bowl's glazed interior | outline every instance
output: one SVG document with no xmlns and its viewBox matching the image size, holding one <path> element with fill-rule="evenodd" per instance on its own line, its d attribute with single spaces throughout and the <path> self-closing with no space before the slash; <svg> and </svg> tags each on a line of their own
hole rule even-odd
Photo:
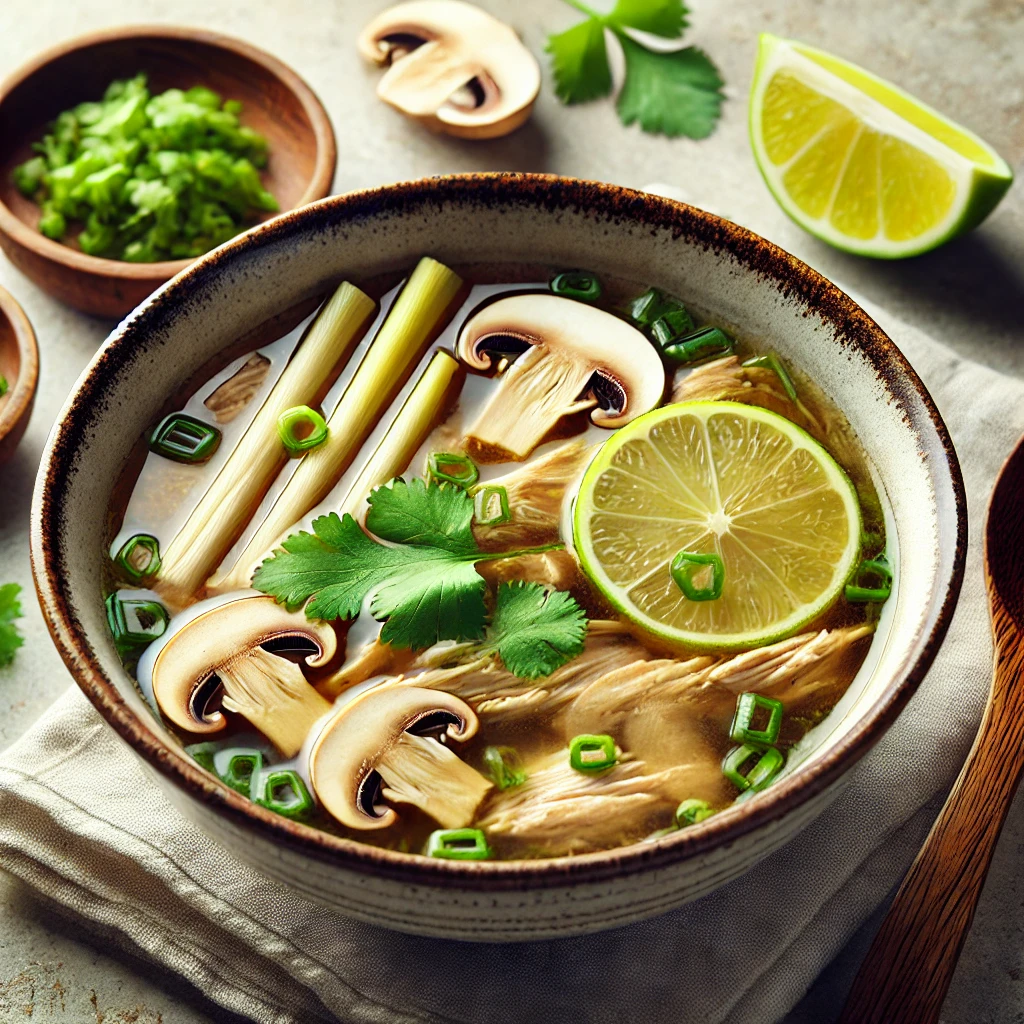
<svg viewBox="0 0 1024 1024">
<path fill-rule="evenodd" d="M 153 296 L 114 332 L 69 399 L 44 455 L 33 510 L 33 563 L 41 600 L 57 645 L 80 685 L 124 738 L 171 783 L 178 804 L 210 827 L 226 822 L 223 839 L 242 857 L 247 839 L 321 866 L 317 880 L 261 863 L 313 896 L 356 914 L 374 915 L 327 893 L 324 871 L 353 871 L 380 880 L 494 894 L 598 884 L 619 895 L 618 915 L 596 908 L 594 918 L 521 929 L 524 938 L 606 927 L 668 908 L 736 876 L 817 814 L 837 780 L 879 738 L 920 681 L 945 633 L 962 575 L 965 525 L 962 483 L 950 440 L 924 388 L 893 344 L 856 304 L 806 266 L 744 229 L 675 202 L 611 186 L 537 176 L 483 175 L 429 180 L 331 198 L 261 226 L 197 262 Z M 660 287 L 802 368 L 844 412 L 871 460 L 898 550 L 897 587 L 867 661 L 837 710 L 813 732 L 788 775 L 759 797 L 655 843 L 548 861 L 481 863 L 434 861 L 366 846 L 278 818 L 205 775 L 181 753 L 180 743 L 153 716 L 121 665 L 106 627 L 101 587 L 110 496 L 134 444 L 169 398 L 224 348 L 281 312 L 318 296 L 343 277 L 358 283 L 408 269 L 424 253 L 453 266 L 529 263 L 588 269 Z M 388 922 L 396 928 L 457 935 L 460 922 L 423 924 L 414 905 Z M 639 902 L 624 881 L 649 871 L 665 879 L 663 896 Z M 542 899 L 519 917 L 544 917 Z"/>
</svg>

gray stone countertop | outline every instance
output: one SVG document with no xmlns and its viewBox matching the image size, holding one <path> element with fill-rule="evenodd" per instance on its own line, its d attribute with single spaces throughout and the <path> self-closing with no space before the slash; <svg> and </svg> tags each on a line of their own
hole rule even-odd
<svg viewBox="0 0 1024 1024">
<path fill-rule="evenodd" d="M 805 234 L 785 217 L 761 183 L 747 142 L 746 101 L 759 31 L 794 37 L 835 52 L 892 79 L 990 141 L 1020 173 L 1024 159 L 1024 4 L 1019 0 L 803 0 L 694 0 L 689 40 L 705 48 L 723 72 L 729 98 L 719 130 L 707 141 L 668 140 L 621 127 L 609 102 L 567 109 L 553 97 L 549 73 L 531 123 L 504 140 L 474 143 L 429 136 L 380 104 L 373 95 L 377 73 L 361 65 L 352 45 L 359 27 L 385 3 L 370 0 L 178 0 L 172 5 L 154 0 L 8 0 L 0 4 L 0 77 L 41 50 L 80 32 L 127 23 L 169 23 L 202 26 L 243 37 L 275 54 L 303 74 L 327 106 L 339 137 L 338 191 L 444 172 L 487 170 L 545 171 L 638 186 L 657 181 L 679 186 L 691 201 L 718 211 L 770 238 L 823 272 L 923 328 L 967 356 L 1024 377 L 1024 183 L 1019 182 L 983 228 L 926 256 L 895 264 L 845 256 Z M 0 877 L 0 1019 L 137 1024 L 204 1024 L 231 1021 L 178 978 L 159 975 L 151 966 L 108 957 L 100 945 L 8 878 Z M 41 384 L 31 425 L 14 460 L 0 471 L 0 581 L 16 580 L 26 588 L 25 645 L 14 668 L 0 674 L 0 749 L 15 741 L 70 683 L 32 597 L 27 535 L 33 479 L 44 440 L 77 376 L 113 325 L 62 308 L 0 258 L 0 282 L 21 301 L 37 332 L 41 350 Z M 944 1012 L 947 1024 L 1004 1024 L 1024 1020 L 1024 883 L 1019 866 L 1024 840 L 1024 798 L 1019 798 L 1010 817 Z M 821 1024 L 837 1012 L 837 999 L 871 936 L 874 922 L 865 927 L 789 1018 L 789 1024 Z M 482 5 L 513 23 L 535 54 L 541 54 L 546 31 L 568 28 L 576 14 L 557 0 L 482 0 Z"/>
</svg>

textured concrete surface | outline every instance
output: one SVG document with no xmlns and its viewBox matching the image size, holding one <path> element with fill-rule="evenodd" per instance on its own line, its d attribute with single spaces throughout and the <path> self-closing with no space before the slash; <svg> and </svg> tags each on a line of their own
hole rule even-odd
<svg viewBox="0 0 1024 1024">
<path fill-rule="evenodd" d="M 930 255 L 896 265 L 847 257 L 808 237 L 779 211 L 761 183 L 746 143 L 746 99 L 758 31 L 794 36 L 844 55 L 894 80 L 990 140 L 1019 172 L 1024 160 L 1024 4 L 1019 0 L 738 0 L 727 3 L 694 0 L 690 40 L 706 48 L 724 72 L 730 99 L 717 134 L 705 142 L 669 141 L 622 128 L 608 102 L 567 110 L 552 97 L 549 76 L 532 122 L 508 139 L 482 144 L 434 138 L 412 127 L 374 99 L 376 72 L 361 66 L 352 44 L 360 24 L 385 3 L 374 0 L 177 0 L 172 6 L 153 0 L 6 0 L 0 4 L 0 77 L 45 47 L 82 31 L 129 22 L 170 22 L 199 25 L 242 36 L 276 54 L 300 71 L 322 97 L 336 126 L 340 155 L 337 190 L 450 171 L 505 169 L 547 171 L 639 185 L 657 181 L 676 184 L 694 201 L 742 222 L 961 351 L 1011 374 L 1024 375 L 1024 340 L 1020 312 L 1024 298 L 1024 187 L 1019 183 L 983 229 Z M 201 995 L 146 965 L 108 958 L 100 941 L 89 937 L 10 881 L 0 879 L 0 1021 L 38 1020 L 116 1024 L 204 1024 L 228 1019 L 204 1006 Z M 42 384 L 31 425 L 15 460 L 0 471 L 0 581 L 15 580 L 31 590 L 26 537 L 31 491 L 40 449 L 68 391 L 111 325 L 74 314 L 51 301 L 0 257 L 0 282 L 20 299 L 38 332 L 42 353 Z M 1024 881 L 1019 868 L 1024 840 L 1023 797 L 1014 808 L 943 1016 L 947 1024 L 1007 1024 L 1024 1020 Z M 13 669 L 0 674 L 0 749 L 15 740 L 69 683 L 31 595 L 27 592 L 25 630 L 28 642 Z M 542 51 L 545 31 L 567 27 L 576 15 L 558 0 L 482 0 L 484 6 L 514 22 L 536 54 Z M 794 1014 L 790 1024 L 820 1024 L 837 1012 L 837 997 L 873 930 L 869 923 Z"/>
</svg>

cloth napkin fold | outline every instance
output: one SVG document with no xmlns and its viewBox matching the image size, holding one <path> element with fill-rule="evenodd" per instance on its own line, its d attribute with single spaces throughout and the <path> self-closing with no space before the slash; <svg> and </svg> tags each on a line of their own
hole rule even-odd
<svg viewBox="0 0 1024 1024">
<path fill-rule="evenodd" d="M 57 702 L 29 733 L 0 757 L 0 864 L 112 942 L 183 975 L 218 1004 L 263 1024 L 298 1024 L 336 1020 L 366 1024 L 536 1024 L 568 1018 L 581 1024 L 765 1024 L 782 1018 L 888 893 L 909 865 L 974 738 L 990 679 L 991 644 L 981 571 L 980 538 L 987 498 L 998 467 L 1024 429 L 1024 383 L 963 359 L 910 326 L 866 305 L 918 369 L 947 421 L 964 468 L 971 521 L 967 574 L 958 611 L 936 664 L 907 708 L 878 745 L 852 772 L 840 797 L 800 835 L 741 878 L 695 903 L 654 920 L 591 936 L 529 944 L 479 945 L 404 936 L 347 919 L 307 902 L 236 862 L 172 809 L 134 754 L 115 736 L 76 689 Z"/>
</svg>

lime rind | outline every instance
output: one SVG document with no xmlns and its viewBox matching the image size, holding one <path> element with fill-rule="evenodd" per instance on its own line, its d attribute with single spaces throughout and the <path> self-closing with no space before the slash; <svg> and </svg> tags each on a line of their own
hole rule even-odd
<svg viewBox="0 0 1024 1024">
<path fill-rule="evenodd" d="M 857 66 L 814 48 L 763 33 L 761 37 L 749 106 L 749 133 L 756 164 L 769 190 L 787 215 L 807 231 L 843 251 L 878 258 L 899 259 L 929 251 L 980 224 L 998 204 L 1014 179 L 1011 168 L 984 140 L 887 81 Z M 782 180 L 784 168 L 774 164 L 766 152 L 761 130 L 764 94 L 775 73 L 784 69 L 827 98 L 845 106 L 860 121 L 888 135 L 914 145 L 947 171 L 956 186 L 956 197 L 945 217 L 921 234 L 899 242 L 884 236 L 881 222 L 876 237 L 862 240 L 840 231 L 829 221 L 830 208 L 821 217 L 813 217 L 794 202 Z M 918 111 L 922 119 L 936 121 L 947 135 L 955 134 L 965 139 L 964 149 L 976 147 L 982 161 L 973 159 L 937 138 L 829 69 L 829 65 L 888 94 L 893 101 Z"/>
<path fill-rule="evenodd" d="M 860 552 L 862 523 L 860 506 L 854 485 L 843 469 L 810 434 L 784 417 L 763 408 L 728 401 L 700 401 L 667 405 L 641 416 L 620 430 L 602 446 L 584 473 L 572 512 L 573 548 L 588 578 L 618 612 L 670 645 L 707 651 L 728 651 L 763 646 L 793 635 L 822 614 L 838 599 L 857 566 Z M 626 598 L 622 588 L 611 579 L 594 552 L 589 531 L 584 524 L 593 510 L 592 495 L 597 481 L 610 466 L 617 451 L 629 441 L 648 434 L 652 427 L 668 419 L 684 415 L 696 415 L 706 421 L 716 413 L 738 414 L 747 419 L 771 425 L 787 436 L 794 446 L 809 452 L 825 473 L 834 492 L 840 496 L 847 515 L 848 535 L 842 557 L 836 562 L 831 580 L 816 599 L 803 605 L 784 618 L 756 631 L 711 634 L 673 628 L 647 615 Z"/>
</svg>

